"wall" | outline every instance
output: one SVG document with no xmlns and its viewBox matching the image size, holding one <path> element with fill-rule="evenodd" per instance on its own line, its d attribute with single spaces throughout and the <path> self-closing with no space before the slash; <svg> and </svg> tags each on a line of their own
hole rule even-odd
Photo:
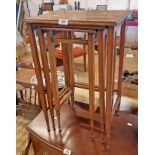
<svg viewBox="0 0 155 155">
<path fill-rule="evenodd" d="M 108 9 L 127 9 L 128 7 L 128 0 L 68 0 L 68 3 L 72 5 L 73 7 L 75 1 L 79 1 L 80 3 L 81 8 L 91 9 L 95 9 L 97 5 L 107 5 L 108 3 Z M 39 4 L 41 4 L 42 0 L 28 0 L 28 3 L 31 14 L 31 16 L 37 15 L 37 14 L 39 10 Z M 138 0 L 130 0 L 130 9 L 138 9 Z M 50 1 L 52 0 L 43 0 L 46 2 Z M 59 0 L 54 0 L 56 4 Z M 26 5 L 25 6 L 26 8 Z"/>
<path fill-rule="evenodd" d="M 81 8 L 91 9 L 95 9 L 97 5 L 108 5 L 108 9 L 127 9 L 129 5 L 127 4 L 129 4 L 129 0 L 68 0 L 68 3 L 72 5 L 73 6 L 74 6 L 74 2 L 77 1 L 81 2 L 80 3 Z M 130 0 L 130 9 L 138 9 L 138 0 Z"/>
<path fill-rule="evenodd" d="M 80 7 L 82 8 L 89 9 L 87 8 L 91 9 L 95 9 L 97 5 L 102 4 L 106 4 L 106 0 L 68 0 L 68 3 L 72 5 L 73 6 L 74 6 L 74 2 L 77 1 L 81 2 L 80 3 Z"/>
</svg>

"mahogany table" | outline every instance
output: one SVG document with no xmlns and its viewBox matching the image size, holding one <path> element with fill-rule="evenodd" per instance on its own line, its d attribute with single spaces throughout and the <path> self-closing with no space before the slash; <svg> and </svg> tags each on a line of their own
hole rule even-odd
<svg viewBox="0 0 155 155">
<path fill-rule="evenodd" d="M 100 129 L 95 127 L 94 134 L 95 138 L 92 142 L 89 138 L 90 134 L 89 128 L 89 124 L 85 122 L 83 118 L 77 117 L 78 109 L 79 107 L 75 105 L 76 110 L 75 113 L 68 104 L 64 104 L 61 110 L 61 117 L 62 115 L 61 123 L 62 127 L 62 131 L 60 134 L 57 130 L 56 132 L 51 131 L 50 134 L 47 130 L 46 124 L 44 116 L 42 112 L 29 124 L 27 128 L 30 133 L 31 140 L 34 148 L 35 155 L 64 155 L 63 150 L 66 149 L 71 151 L 71 155 L 137 155 L 138 149 L 138 144 L 137 135 L 138 137 L 137 128 L 137 116 L 129 113 L 121 112 L 119 117 L 114 117 L 112 124 L 111 139 L 111 149 L 107 150 L 100 141 Z M 52 128 L 52 124 L 50 120 L 50 125 Z M 132 126 L 127 125 L 129 122 Z M 97 113 L 97 117 L 99 117 Z"/>
<path fill-rule="evenodd" d="M 60 120 L 60 116 L 61 100 L 66 93 L 68 96 L 62 101 L 65 101 L 70 94 L 72 103 L 74 102 L 74 87 L 78 87 L 85 88 L 89 89 L 89 113 L 91 134 L 90 135 L 93 140 L 94 134 L 93 135 L 94 124 L 94 94 L 97 89 L 99 92 L 100 114 L 100 123 L 101 135 L 102 143 L 106 143 L 106 148 L 110 148 L 111 123 L 112 117 L 119 109 L 121 98 L 121 89 L 122 75 L 124 52 L 125 31 L 126 23 L 126 19 L 128 15 L 128 11 L 105 11 L 93 10 L 89 11 L 83 10 L 70 10 L 66 11 L 55 11 L 39 16 L 29 18 L 24 20 L 27 24 L 33 59 L 35 67 L 35 70 L 38 82 L 39 92 L 43 110 L 47 124 L 48 131 L 50 130 L 48 114 L 47 113 L 48 110 L 46 105 L 48 104 L 50 109 L 51 116 L 53 124 L 53 128 L 55 131 L 54 116 L 54 108 L 55 108 L 58 121 L 58 127 L 61 132 Z M 72 46 L 73 42 L 75 44 L 88 44 L 88 83 L 74 83 L 74 70 L 73 65 Z M 63 59 L 65 76 L 66 87 L 64 89 L 65 93 L 62 92 L 63 96 L 58 93 L 57 81 L 55 59 L 54 46 L 53 42 L 62 42 Z M 115 51 L 116 31 L 115 27 L 119 25 L 121 26 L 120 37 L 120 46 L 119 65 L 118 84 L 117 97 L 116 101 L 113 100 L 114 92 L 114 85 L 115 63 Z M 99 85 L 95 87 L 94 62 L 94 35 L 97 34 L 98 46 L 98 61 L 99 81 Z M 84 32 L 88 33 L 88 40 L 81 40 L 73 39 L 71 33 L 74 32 Z M 57 31 L 64 32 L 65 35 L 64 38 L 54 39 L 55 38 L 50 36 L 52 31 Z M 46 101 L 42 79 L 41 66 L 41 62 L 43 65 L 43 71 L 45 78 L 47 90 L 47 99 Z M 42 60 L 42 62 L 39 61 L 38 53 L 38 49 L 36 41 L 35 31 L 39 40 L 39 44 Z M 47 56 L 46 47 L 48 48 L 48 54 Z M 48 74 L 50 69 L 51 74 L 52 75 Z M 51 81 L 50 76 L 53 76 Z M 47 58 L 47 57 L 49 58 L 49 63 Z"/>
</svg>

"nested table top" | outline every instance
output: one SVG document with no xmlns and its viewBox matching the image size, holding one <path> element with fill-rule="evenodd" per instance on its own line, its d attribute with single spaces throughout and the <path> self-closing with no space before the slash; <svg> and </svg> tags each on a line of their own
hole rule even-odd
<svg viewBox="0 0 155 155">
<path fill-rule="evenodd" d="M 38 16 L 31 17 L 24 20 L 26 23 L 41 24 L 49 24 L 58 25 L 59 19 L 67 19 L 68 21 L 68 25 L 72 25 L 74 26 L 78 25 L 91 26 L 114 26 L 118 24 L 124 20 L 127 16 L 128 15 L 128 11 L 127 10 L 123 11 L 114 10 L 108 11 L 90 10 L 63 10 L 61 11 L 52 11 L 46 14 Z"/>
</svg>

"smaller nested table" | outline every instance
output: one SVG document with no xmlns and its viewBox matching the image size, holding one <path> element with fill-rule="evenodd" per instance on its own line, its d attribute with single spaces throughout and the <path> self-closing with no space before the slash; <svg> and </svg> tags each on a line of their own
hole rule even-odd
<svg viewBox="0 0 155 155">
<path fill-rule="evenodd" d="M 102 143 L 106 142 L 106 147 L 110 149 L 110 142 L 111 122 L 113 114 L 119 110 L 120 103 L 121 99 L 121 89 L 122 75 L 124 52 L 125 31 L 126 19 L 129 11 L 102 11 L 94 10 L 90 11 L 80 10 L 70 10 L 66 11 L 54 11 L 40 16 L 32 17 L 28 19 L 25 19 L 28 27 L 29 36 L 32 52 L 38 84 L 40 97 L 42 104 L 43 111 L 46 119 L 48 130 L 50 130 L 49 123 L 49 119 L 47 113 L 48 110 L 47 105 L 48 104 L 50 111 L 53 124 L 53 129 L 55 129 L 54 118 L 54 106 L 58 120 L 58 127 L 61 132 L 60 119 L 60 108 L 62 103 L 63 103 L 71 97 L 72 104 L 74 101 L 74 87 L 80 87 L 89 90 L 89 113 L 91 133 L 91 137 L 93 140 L 94 118 L 94 97 L 95 91 L 99 91 L 100 117 L 100 123 L 101 135 Z M 74 83 L 74 69 L 73 65 L 72 44 L 88 44 L 88 83 Z M 63 59 L 65 76 L 66 87 L 60 92 L 58 90 L 56 70 L 55 57 L 55 53 L 54 42 L 62 42 Z M 114 102 L 114 87 L 115 63 L 115 51 L 116 31 L 115 27 L 119 25 L 121 26 L 120 35 L 120 48 L 119 63 L 118 86 L 118 90 L 115 90 L 117 93 L 117 98 Z M 94 37 L 97 33 L 98 47 L 98 61 L 99 83 L 98 87 L 95 85 L 94 52 Z M 71 32 L 83 32 L 88 33 L 88 40 L 79 40 L 72 38 Z M 56 31 L 64 32 L 64 38 L 59 38 L 55 39 L 50 33 Z M 47 97 L 46 99 L 42 78 L 42 72 L 44 74 L 46 85 Z M 35 33 L 36 30 L 39 42 L 39 46 L 37 48 Z M 41 54 L 41 60 L 39 59 L 38 52 L 39 47 Z M 43 67 L 43 71 L 41 67 L 41 63 Z"/>
</svg>

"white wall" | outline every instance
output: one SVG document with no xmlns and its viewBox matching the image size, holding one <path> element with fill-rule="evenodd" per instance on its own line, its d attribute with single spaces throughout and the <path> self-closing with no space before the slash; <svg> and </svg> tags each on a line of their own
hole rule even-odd
<svg viewBox="0 0 155 155">
<path fill-rule="evenodd" d="M 91 9 L 95 9 L 97 5 L 102 5 L 106 4 L 106 0 L 72 0 L 68 0 L 68 3 L 72 5 L 73 6 L 74 6 L 74 2 L 77 1 L 75 2 L 79 1 L 80 3 L 80 7 L 82 8 L 89 9 L 87 8 Z"/>
<path fill-rule="evenodd" d="M 122 9 L 127 9 L 129 5 L 128 6 L 129 0 L 68 0 L 68 3 L 72 5 L 73 6 L 74 6 L 74 2 L 77 1 L 81 2 L 80 3 L 81 8 L 91 9 L 95 9 L 97 5 L 108 5 L 108 9 L 115 9 L 113 10 L 117 9 L 115 10 Z M 130 0 L 130 9 L 138 9 L 138 0 Z"/>
<path fill-rule="evenodd" d="M 127 26 L 126 35 L 126 46 L 137 46 L 138 42 L 138 27 L 136 26 Z"/>
<path fill-rule="evenodd" d="M 124 10 L 128 9 L 129 4 L 129 0 L 108 0 L 107 7 L 108 10 Z"/>
<path fill-rule="evenodd" d="M 122 10 L 129 8 L 131 9 L 129 10 L 138 9 L 138 0 L 107 0 L 108 8 L 110 10 L 114 9 L 115 11 L 115 9 L 117 10 L 121 10 L 124 9 Z"/>
<path fill-rule="evenodd" d="M 97 5 L 108 5 L 108 9 L 127 9 L 128 5 L 128 2 L 129 0 L 68 0 L 68 3 L 72 5 L 73 7 L 75 1 L 79 1 L 80 2 L 80 6 L 81 8 L 90 9 L 95 9 Z M 37 14 L 39 10 L 39 4 L 41 4 L 42 0 L 28 0 L 28 3 L 30 11 L 31 16 L 37 15 Z M 130 9 L 138 9 L 138 0 L 130 0 L 130 4 Z M 58 3 L 59 0 L 53 0 L 57 3 Z M 52 1 L 50 0 L 43 0 L 46 1 Z"/>
<path fill-rule="evenodd" d="M 41 4 L 42 0 L 27 0 L 30 13 L 30 16 L 36 16 L 38 14 L 39 8 L 39 4 Z M 25 17 L 28 17 L 28 14 L 27 5 L 24 1 L 24 8 L 26 13 Z"/>
</svg>

